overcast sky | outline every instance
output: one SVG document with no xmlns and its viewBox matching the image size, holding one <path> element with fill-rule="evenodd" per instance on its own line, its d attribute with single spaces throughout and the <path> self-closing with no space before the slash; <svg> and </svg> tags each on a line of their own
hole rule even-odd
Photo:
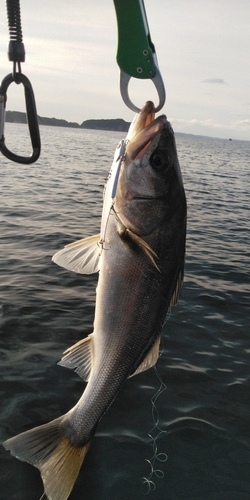
<svg viewBox="0 0 250 500">
<path fill-rule="evenodd" d="M 250 140 L 250 0 L 144 0 L 152 39 L 155 46 L 159 64 L 167 92 L 167 100 L 162 112 L 166 114 L 176 131 L 218 137 Z M 23 38 L 26 54 L 26 60 L 21 69 L 31 81 L 35 92 L 38 114 L 42 116 L 61 118 L 80 123 L 89 118 L 122 118 L 130 122 L 135 114 L 126 107 L 121 98 L 119 88 L 119 69 L 116 62 L 117 34 L 115 11 L 112 0 L 21 0 Z M 8 61 L 7 52 L 9 36 L 5 11 L 5 1 L 1 0 L 0 33 L 0 79 L 12 71 L 12 63 Z M 130 86 L 130 97 L 140 108 L 146 100 L 158 101 L 151 82 L 133 79 Z M 8 109 L 24 111 L 23 96 L 20 87 L 12 84 L 8 93 Z"/>
</svg>

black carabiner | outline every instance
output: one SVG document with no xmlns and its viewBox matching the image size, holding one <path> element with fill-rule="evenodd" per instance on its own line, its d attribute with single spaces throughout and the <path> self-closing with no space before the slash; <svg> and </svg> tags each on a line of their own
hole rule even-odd
<svg viewBox="0 0 250 500">
<path fill-rule="evenodd" d="M 41 147 L 40 136 L 38 124 L 38 120 L 34 95 L 31 83 L 27 77 L 20 72 L 14 74 L 15 73 L 7 75 L 3 80 L 0 87 L 0 151 L 9 159 L 18 163 L 25 164 L 30 164 L 35 162 L 39 158 Z M 26 110 L 27 122 L 33 151 L 31 155 L 27 157 L 18 155 L 10 151 L 5 144 L 4 130 L 5 116 L 5 112 L 7 97 L 7 89 L 12 82 L 20 84 L 21 82 L 24 87 Z"/>
</svg>

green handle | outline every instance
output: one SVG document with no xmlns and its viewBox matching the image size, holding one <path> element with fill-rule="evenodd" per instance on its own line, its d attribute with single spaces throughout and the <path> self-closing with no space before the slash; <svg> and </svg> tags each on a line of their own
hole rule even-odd
<svg viewBox="0 0 250 500">
<path fill-rule="evenodd" d="M 123 71 L 132 77 L 144 79 L 150 79 L 154 77 L 156 73 L 155 54 L 155 49 L 150 37 L 143 0 L 113 0 L 115 5 L 118 28 L 118 37 L 117 62 L 122 71 Z"/>
</svg>

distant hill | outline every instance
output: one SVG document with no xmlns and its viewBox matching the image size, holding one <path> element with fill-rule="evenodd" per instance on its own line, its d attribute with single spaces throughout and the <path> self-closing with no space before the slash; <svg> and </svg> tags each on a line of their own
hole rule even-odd
<svg viewBox="0 0 250 500">
<path fill-rule="evenodd" d="M 130 123 L 125 121 L 122 119 L 91 119 L 85 121 L 81 124 L 81 128 L 90 129 L 108 130 L 113 131 L 118 131 L 127 132 L 129 128 L 130 124 Z"/>
<path fill-rule="evenodd" d="M 80 128 L 79 124 L 75 122 L 69 122 L 63 119 L 40 117 L 38 114 L 38 121 L 39 125 L 42 125 L 68 127 Z M 26 117 L 26 113 L 22 112 L 14 111 L 7 111 L 6 114 L 6 122 L 16 123 L 20 123 L 23 124 L 27 123 Z"/>
<path fill-rule="evenodd" d="M 95 120 L 93 119 L 84 121 L 81 125 L 75 122 L 69 122 L 63 119 L 40 117 L 38 114 L 38 124 L 41 125 L 76 128 L 93 129 L 105 130 L 116 131 L 122 131 L 127 132 L 130 124 L 129 122 L 126 122 L 122 119 L 99 119 Z M 27 123 L 26 117 L 26 113 L 22 112 L 12 111 L 6 111 L 6 122 L 16 123 L 23 124 Z"/>
<path fill-rule="evenodd" d="M 38 121 L 39 125 L 55 126 L 60 127 L 80 128 L 87 129 L 105 130 L 112 131 L 127 132 L 129 128 L 130 124 L 122 119 L 91 119 L 83 121 L 81 125 L 76 122 L 69 122 L 63 119 L 40 117 L 38 114 Z M 14 111 L 6 111 L 6 122 L 25 124 L 26 122 L 26 113 L 22 112 Z M 175 136 L 197 137 L 215 139 L 215 137 L 206 136 L 187 133 L 175 132 Z M 231 137 L 229 140 L 232 141 Z"/>
</svg>

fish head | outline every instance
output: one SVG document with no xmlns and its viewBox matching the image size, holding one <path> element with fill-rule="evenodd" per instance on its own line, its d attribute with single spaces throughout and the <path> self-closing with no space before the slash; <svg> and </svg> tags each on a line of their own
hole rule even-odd
<svg viewBox="0 0 250 500">
<path fill-rule="evenodd" d="M 124 226 L 139 235 L 146 235 L 151 233 L 161 225 L 163 221 L 169 220 L 176 209 L 180 193 L 185 198 L 173 129 L 164 114 L 155 119 L 153 103 L 149 101 L 135 118 L 130 127 L 127 138 L 126 155 L 121 167 L 114 206 L 120 220 Z"/>
</svg>

